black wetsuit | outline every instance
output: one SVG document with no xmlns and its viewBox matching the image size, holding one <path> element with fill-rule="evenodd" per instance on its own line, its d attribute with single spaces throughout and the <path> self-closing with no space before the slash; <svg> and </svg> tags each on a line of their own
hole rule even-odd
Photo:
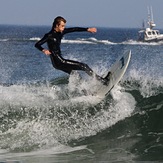
<svg viewBox="0 0 163 163">
<path fill-rule="evenodd" d="M 45 34 L 43 38 L 35 44 L 35 47 L 41 51 L 44 49 L 42 46 L 45 43 L 47 43 L 50 53 L 51 52 L 50 56 L 52 63 L 53 67 L 57 69 L 61 70 L 69 74 L 73 71 L 71 70 L 80 70 L 85 71 L 88 75 L 93 76 L 94 74 L 96 78 L 101 81 L 105 84 L 106 83 L 106 79 L 101 77 L 94 73 L 92 69 L 86 64 L 79 62 L 71 60 L 64 59 L 61 54 L 60 46 L 61 42 L 61 40 L 65 34 L 73 32 L 78 32 L 87 31 L 88 28 L 75 27 L 73 28 L 65 28 L 63 32 L 56 32 L 55 30 L 51 30 L 49 33 Z"/>
<path fill-rule="evenodd" d="M 64 59 L 61 54 L 60 46 L 61 42 L 61 40 L 66 33 L 74 32 L 78 32 L 87 31 L 88 28 L 85 28 L 75 27 L 73 28 L 65 28 L 63 32 L 56 32 L 55 30 L 51 30 L 49 33 L 45 34 L 43 38 L 35 44 L 35 47 L 41 51 L 45 48 L 42 47 L 42 43 L 43 44 L 47 42 L 48 47 L 50 52 L 51 52 L 50 56 L 52 63 L 53 67 L 57 69 L 61 70 L 69 74 L 73 71 L 71 70 L 81 70 L 85 71 L 88 75 L 92 76 L 93 75 L 93 71 L 92 70 L 88 65 L 83 63 L 71 60 Z"/>
</svg>

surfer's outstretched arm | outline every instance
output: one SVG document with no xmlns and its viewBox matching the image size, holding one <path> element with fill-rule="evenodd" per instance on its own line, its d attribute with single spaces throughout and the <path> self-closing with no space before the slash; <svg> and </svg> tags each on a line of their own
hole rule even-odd
<svg viewBox="0 0 163 163">
<path fill-rule="evenodd" d="M 66 21 L 63 17 L 59 16 L 55 18 L 53 23 L 52 28 L 49 32 L 44 35 L 44 37 L 35 44 L 35 47 L 41 51 L 45 54 L 50 56 L 52 63 L 53 67 L 59 70 L 61 70 L 69 74 L 74 70 L 80 70 L 85 71 L 88 75 L 93 77 L 95 76 L 98 80 L 103 81 L 105 81 L 106 80 L 95 73 L 93 71 L 87 64 L 76 61 L 65 59 L 62 56 L 60 48 L 61 40 L 65 34 L 73 32 L 84 32 L 84 31 L 93 33 L 97 32 L 97 29 L 93 27 L 89 28 L 78 27 L 66 28 L 65 29 Z M 45 43 L 47 43 L 48 47 L 48 49 L 45 49 L 41 46 Z"/>
</svg>

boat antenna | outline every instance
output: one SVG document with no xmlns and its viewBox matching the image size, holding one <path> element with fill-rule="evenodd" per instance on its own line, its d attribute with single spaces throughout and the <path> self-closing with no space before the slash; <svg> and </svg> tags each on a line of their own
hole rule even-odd
<svg viewBox="0 0 163 163">
<path fill-rule="evenodd" d="M 151 21 L 154 23 L 153 15 L 152 6 L 151 7 Z"/>
<path fill-rule="evenodd" d="M 149 6 L 147 7 L 148 15 L 148 24 L 151 20 L 150 13 Z"/>
<path fill-rule="evenodd" d="M 157 25 L 154 23 L 153 15 L 152 6 L 150 7 L 151 8 L 147 7 L 148 11 L 148 23 L 150 27 L 150 29 L 151 29 Z"/>
</svg>

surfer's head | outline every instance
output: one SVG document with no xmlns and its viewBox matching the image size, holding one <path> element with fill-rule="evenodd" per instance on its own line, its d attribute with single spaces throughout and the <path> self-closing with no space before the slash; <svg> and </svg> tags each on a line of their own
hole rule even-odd
<svg viewBox="0 0 163 163">
<path fill-rule="evenodd" d="M 59 16 L 55 18 L 52 26 L 53 31 L 54 29 L 58 32 L 62 32 L 63 31 L 65 27 L 66 21 L 63 17 Z"/>
</svg>

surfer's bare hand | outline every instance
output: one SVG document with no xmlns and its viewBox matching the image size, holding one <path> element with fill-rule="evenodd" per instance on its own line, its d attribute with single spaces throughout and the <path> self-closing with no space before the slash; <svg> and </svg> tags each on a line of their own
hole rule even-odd
<svg viewBox="0 0 163 163">
<path fill-rule="evenodd" d="M 46 55 L 50 55 L 51 53 L 49 50 L 45 49 L 43 49 L 42 52 Z"/>
<path fill-rule="evenodd" d="M 88 28 L 88 30 L 87 31 L 92 33 L 96 33 L 97 31 L 97 29 L 95 28 Z"/>
</svg>

